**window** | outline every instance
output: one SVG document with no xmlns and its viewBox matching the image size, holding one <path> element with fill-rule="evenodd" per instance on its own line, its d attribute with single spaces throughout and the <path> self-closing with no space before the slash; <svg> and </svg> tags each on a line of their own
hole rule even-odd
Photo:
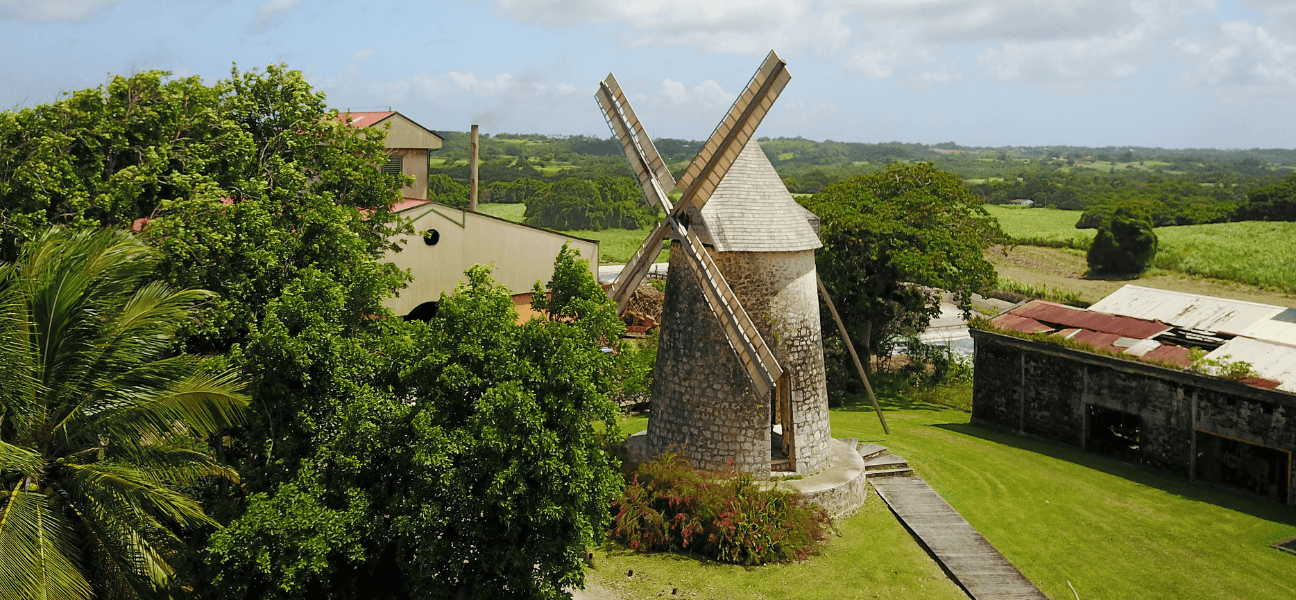
<svg viewBox="0 0 1296 600">
<path fill-rule="evenodd" d="M 389 159 L 386 164 L 382 167 L 382 171 L 384 174 L 397 175 L 401 174 L 403 170 L 403 156 L 399 155 L 394 155 L 389 157 Z"/>
</svg>

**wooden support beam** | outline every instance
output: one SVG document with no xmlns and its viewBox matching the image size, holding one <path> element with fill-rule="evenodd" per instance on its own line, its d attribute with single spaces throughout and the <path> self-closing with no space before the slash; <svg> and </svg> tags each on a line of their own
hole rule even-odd
<svg viewBox="0 0 1296 600">
<path fill-rule="evenodd" d="M 840 333 L 853 360 L 859 375 L 866 388 L 873 406 L 886 434 L 890 436 L 890 431 L 865 371 L 853 345 L 842 320 L 822 281 L 816 273 L 816 280 L 819 292 L 825 301 L 839 329 Z"/>
</svg>

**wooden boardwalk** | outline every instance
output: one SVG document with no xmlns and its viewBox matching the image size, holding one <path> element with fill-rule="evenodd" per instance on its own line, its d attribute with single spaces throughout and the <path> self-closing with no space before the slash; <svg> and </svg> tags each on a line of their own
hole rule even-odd
<svg viewBox="0 0 1296 600">
<path fill-rule="evenodd" d="M 975 600 L 1000 599 L 1047 599 L 1042 593 L 1014 567 L 919 476 L 869 478 L 872 484 L 884 501 L 963 589 Z"/>
</svg>

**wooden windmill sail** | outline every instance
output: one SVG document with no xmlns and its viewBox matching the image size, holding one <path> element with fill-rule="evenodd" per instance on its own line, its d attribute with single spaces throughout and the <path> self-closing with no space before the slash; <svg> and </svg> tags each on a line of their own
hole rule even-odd
<svg viewBox="0 0 1296 600">
<path fill-rule="evenodd" d="M 600 85 L 596 96 L 610 127 L 622 145 L 634 174 L 650 205 L 662 207 L 668 217 L 656 226 L 618 277 L 610 293 L 621 313 L 643 279 L 668 236 L 680 241 L 689 266 L 700 281 L 708 304 L 719 321 L 727 339 L 746 371 L 757 394 L 763 396 L 777 391 L 785 373 L 698 237 L 688 226 L 687 213 L 701 210 L 753 135 L 755 130 L 791 77 L 784 61 L 771 51 L 762 65 L 678 181 L 674 180 L 612 74 Z M 683 194 L 677 206 L 670 203 L 666 190 L 679 189 Z"/>
</svg>

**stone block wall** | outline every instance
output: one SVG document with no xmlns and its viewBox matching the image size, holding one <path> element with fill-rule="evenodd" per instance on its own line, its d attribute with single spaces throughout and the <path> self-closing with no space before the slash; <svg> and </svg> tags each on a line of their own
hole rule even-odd
<svg viewBox="0 0 1296 600">
<path fill-rule="evenodd" d="M 1195 430 L 1289 452 L 1296 450 L 1296 395 L 1252 387 L 1237 382 L 1074 350 L 1054 345 L 974 329 L 971 333 L 976 343 L 972 423 L 1044 438 L 1085 448 L 1088 405 L 1134 414 L 1142 418 L 1141 440 L 1136 461 L 1165 472 L 1193 478 L 1196 455 L 1194 446 Z"/>
<path fill-rule="evenodd" d="M 682 250 L 672 253 L 653 388 L 648 435 L 648 449 L 654 455 L 673 447 L 685 454 L 696 468 L 720 469 L 730 465 L 766 478 L 769 474 L 771 451 L 770 428 L 773 398 L 755 396 L 750 382 L 708 304 Z M 830 434 L 813 250 L 783 253 L 715 252 L 711 255 L 780 364 L 790 376 L 792 409 L 797 450 L 797 473 L 813 473 L 827 466 Z"/>
</svg>

